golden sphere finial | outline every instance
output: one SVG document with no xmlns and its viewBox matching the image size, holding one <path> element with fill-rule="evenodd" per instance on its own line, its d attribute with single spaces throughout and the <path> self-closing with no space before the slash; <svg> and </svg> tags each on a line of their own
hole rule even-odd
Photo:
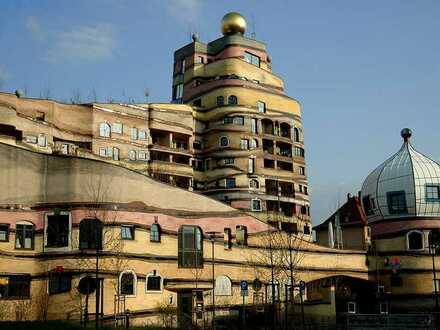
<svg viewBox="0 0 440 330">
<path fill-rule="evenodd" d="M 230 12 L 225 15 L 222 19 L 221 26 L 221 30 L 224 35 L 237 33 L 244 34 L 246 29 L 247 25 L 245 18 L 240 14 L 236 12 Z"/>
</svg>

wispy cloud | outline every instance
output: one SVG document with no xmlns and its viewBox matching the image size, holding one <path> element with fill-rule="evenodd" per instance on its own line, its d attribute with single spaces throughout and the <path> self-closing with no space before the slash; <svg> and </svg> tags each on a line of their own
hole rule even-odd
<svg viewBox="0 0 440 330">
<path fill-rule="evenodd" d="M 96 61 L 108 59 L 112 57 L 116 44 L 115 32 L 111 24 L 99 23 L 92 26 L 80 26 L 74 27 L 68 31 L 62 31 L 55 34 L 54 39 L 54 43 L 47 53 L 46 59 L 51 62 L 70 61 L 78 60 L 83 61 Z"/>
<path fill-rule="evenodd" d="M 36 40 L 40 41 L 46 38 L 46 33 L 42 26 L 40 22 L 36 17 L 32 16 L 31 16 L 26 19 L 25 24 L 26 29 L 30 32 L 31 36 Z"/>
</svg>

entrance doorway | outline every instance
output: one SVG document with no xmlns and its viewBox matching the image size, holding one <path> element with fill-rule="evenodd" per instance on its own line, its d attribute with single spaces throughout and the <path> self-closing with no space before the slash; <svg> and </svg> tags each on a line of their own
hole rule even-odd
<svg viewBox="0 0 440 330">
<path fill-rule="evenodd" d="M 177 296 L 178 310 L 178 326 L 181 328 L 189 328 L 192 326 L 193 304 L 193 296 L 191 291 L 187 291 L 189 292 L 179 292 Z"/>
</svg>

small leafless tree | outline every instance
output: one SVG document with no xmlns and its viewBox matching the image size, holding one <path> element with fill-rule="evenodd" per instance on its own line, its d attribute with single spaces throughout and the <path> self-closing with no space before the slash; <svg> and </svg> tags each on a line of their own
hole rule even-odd
<svg viewBox="0 0 440 330">
<path fill-rule="evenodd" d="M 74 89 L 72 92 L 72 97 L 71 95 L 70 102 L 73 104 L 78 104 L 82 103 L 82 99 L 81 92 L 79 89 Z"/>
</svg>

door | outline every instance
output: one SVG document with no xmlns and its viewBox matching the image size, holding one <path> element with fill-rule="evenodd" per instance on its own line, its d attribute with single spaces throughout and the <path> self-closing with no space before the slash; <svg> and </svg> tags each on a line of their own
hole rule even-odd
<svg viewBox="0 0 440 330">
<path fill-rule="evenodd" d="M 178 326 L 183 329 L 192 327 L 193 302 L 193 298 L 192 293 L 191 291 L 187 292 L 179 292 L 177 297 L 178 307 Z"/>
</svg>

